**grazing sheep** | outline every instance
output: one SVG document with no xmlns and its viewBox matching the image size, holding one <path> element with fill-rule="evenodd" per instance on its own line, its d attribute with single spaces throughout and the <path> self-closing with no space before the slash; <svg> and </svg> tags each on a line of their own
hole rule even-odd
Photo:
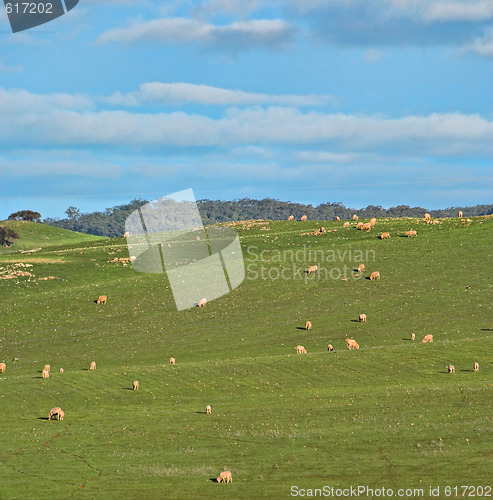
<svg viewBox="0 0 493 500">
<path fill-rule="evenodd" d="M 406 231 L 405 234 L 408 237 L 417 237 L 417 232 L 414 230 L 408 230 L 410 231 Z"/>
<path fill-rule="evenodd" d="M 380 239 L 390 239 L 390 233 L 388 232 L 384 232 L 380 234 Z"/>
<path fill-rule="evenodd" d="M 363 225 L 364 225 L 363 222 L 358 222 L 355 227 L 357 228 L 355 229 L 362 229 Z"/>
<path fill-rule="evenodd" d="M 347 221 L 345 223 L 344 221 L 343 227 L 347 227 L 351 224 Z"/>
<path fill-rule="evenodd" d="M 478 372 L 479 370 L 479 365 L 476 361 L 473 366 L 473 370 L 474 372 Z"/>
<path fill-rule="evenodd" d="M 2 362 L 1 364 L 0 362 L 0 372 L 3 373 L 5 372 L 6 368 L 6 364 Z"/>
<path fill-rule="evenodd" d="M 52 420 L 56 415 L 58 420 L 63 420 L 64 416 L 64 412 L 60 407 L 56 407 L 51 409 L 48 418 L 48 420 Z"/>
<path fill-rule="evenodd" d="M 49 364 L 46 364 L 44 368 L 44 370 L 48 371 L 49 373 L 51 368 Z"/>
<path fill-rule="evenodd" d="M 125 238 L 131 235 L 130 234 L 129 232 L 125 232 L 123 236 Z"/>
<path fill-rule="evenodd" d="M 412 341 L 416 340 L 415 339 L 415 335 L 416 334 L 412 333 L 411 338 Z"/>
<path fill-rule="evenodd" d="M 305 326 L 305 330 L 311 330 L 312 326 L 312 323 L 310 321 L 306 321 Z"/>
<path fill-rule="evenodd" d="M 133 383 L 133 390 L 138 390 L 139 388 L 139 383 L 136 379 Z"/>
<path fill-rule="evenodd" d="M 361 322 L 365 322 L 367 321 L 367 317 L 366 314 L 360 314 L 359 317 L 359 321 Z"/>
<path fill-rule="evenodd" d="M 463 217 L 463 212 L 461 211 L 458 212 L 458 217 L 461 218 Z"/>
<path fill-rule="evenodd" d="M 42 378 L 45 379 L 49 378 L 50 374 L 49 376 L 49 371 L 47 370 L 43 370 L 42 373 Z"/>
<path fill-rule="evenodd" d="M 305 348 L 303 346 L 299 345 L 295 348 L 297 352 L 297 354 L 306 354 L 307 352 Z"/>
<path fill-rule="evenodd" d="M 310 274 L 318 271 L 318 267 L 319 266 L 315 265 L 310 267 L 309 268 L 307 271 L 308 274 Z"/>
<path fill-rule="evenodd" d="M 206 407 L 206 414 L 211 414 L 211 407 L 212 406 L 208 405 Z"/>
<path fill-rule="evenodd" d="M 376 218 L 372 218 L 370 221 L 370 223 L 373 227 L 374 226 L 376 222 Z"/>
<path fill-rule="evenodd" d="M 359 220 L 358 219 L 358 217 L 355 213 L 355 215 L 353 215 L 352 219 L 355 221 Z"/>
<path fill-rule="evenodd" d="M 294 217 L 295 216 L 291 215 L 288 217 L 288 221 L 293 220 L 294 220 Z"/>
<path fill-rule="evenodd" d="M 96 368 L 96 363 L 94 360 L 92 363 L 91 361 L 90 370 L 95 370 Z"/>
<path fill-rule="evenodd" d="M 97 304 L 101 304 L 102 303 L 106 304 L 107 300 L 107 296 L 105 295 L 101 296 L 97 299 Z"/>
<path fill-rule="evenodd" d="M 305 215 L 303 215 L 300 220 L 302 221 L 306 221 L 307 220 L 307 216 Z"/>
<path fill-rule="evenodd" d="M 431 219 L 431 215 L 429 213 L 425 213 L 424 216 L 425 220 L 429 220 Z"/>
<path fill-rule="evenodd" d="M 64 373 L 64 369 L 62 368 L 60 368 L 59 371 L 62 375 Z"/>
<path fill-rule="evenodd" d="M 358 270 L 360 273 L 364 271 L 365 267 L 365 265 L 364 264 L 360 264 L 358 267 Z"/>
<path fill-rule="evenodd" d="M 217 479 L 217 481 L 218 483 L 223 482 L 229 483 L 230 481 L 232 484 L 232 476 L 230 471 L 223 471 Z"/>
<path fill-rule="evenodd" d="M 199 302 L 198 305 L 199 309 L 201 307 L 205 307 L 207 302 L 206 298 L 202 298 Z"/>
<path fill-rule="evenodd" d="M 354 348 L 359 349 L 359 346 L 355 340 L 351 339 L 345 339 L 345 340 L 347 344 L 348 350 L 350 350 Z"/>
<path fill-rule="evenodd" d="M 336 216 L 336 221 L 340 221 L 340 217 L 338 216 Z"/>
<path fill-rule="evenodd" d="M 324 233 L 325 231 L 325 227 L 321 227 L 319 231 L 320 233 Z"/>
<path fill-rule="evenodd" d="M 373 272 L 370 276 L 370 280 L 380 279 L 380 275 L 378 271 Z"/>
<path fill-rule="evenodd" d="M 431 334 L 427 335 L 423 338 L 422 343 L 431 342 L 433 342 L 433 335 L 429 335 Z"/>
<path fill-rule="evenodd" d="M 333 346 L 330 344 L 328 344 L 328 350 L 329 352 L 333 351 Z"/>
<path fill-rule="evenodd" d="M 452 365 L 450 365 L 446 368 L 448 369 L 448 373 L 455 373 L 455 367 Z"/>
<path fill-rule="evenodd" d="M 171 357 L 170 360 L 170 364 L 173 365 L 175 364 L 175 358 Z"/>
</svg>

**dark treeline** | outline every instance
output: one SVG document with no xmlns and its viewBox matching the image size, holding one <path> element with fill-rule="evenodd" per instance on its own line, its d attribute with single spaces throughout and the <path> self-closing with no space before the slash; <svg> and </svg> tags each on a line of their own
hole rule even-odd
<svg viewBox="0 0 493 500">
<path fill-rule="evenodd" d="M 355 213 L 359 218 L 406 217 L 422 217 L 428 212 L 433 217 L 457 217 L 459 209 L 468 217 L 493 214 L 493 205 L 478 205 L 471 207 L 453 207 L 436 210 L 429 210 L 419 207 L 411 207 L 407 205 L 400 205 L 386 209 L 380 206 L 370 205 L 365 208 L 357 209 L 347 208 L 340 202 L 322 204 L 315 206 L 281 201 L 267 198 L 260 200 L 246 198 L 231 201 L 209 200 L 199 200 L 197 204 L 204 224 L 211 224 L 223 222 L 253 219 L 276 220 L 286 220 L 291 214 L 298 220 L 305 214 L 309 220 L 335 220 L 337 216 L 342 220 L 349 220 Z M 77 207 L 69 207 L 66 212 L 68 218 L 62 219 L 47 218 L 43 222 L 50 225 L 79 232 L 102 236 L 113 237 L 122 236 L 125 230 L 124 226 L 126 218 L 136 209 L 148 202 L 135 199 L 128 204 L 106 209 L 104 212 L 98 212 L 81 214 Z"/>
</svg>

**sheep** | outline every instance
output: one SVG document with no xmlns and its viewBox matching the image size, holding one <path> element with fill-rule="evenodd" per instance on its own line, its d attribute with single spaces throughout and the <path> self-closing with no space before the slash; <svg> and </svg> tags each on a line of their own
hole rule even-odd
<svg viewBox="0 0 493 500">
<path fill-rule="evenodd" d="M 351 339 L 345 339 L 345 340 L 347 344 L 348 350 L 350 350 L 354 348 L 359 349 L 359 346 L 355 340 Z"/>
<path fill-rule="evenodd" d="M 205 307 L 207 302 L 206 298 L 202 298 L 199 302 L 198 305 L 199 309 L 201 307 Z"/>
<path fill-rule="evenodd" d="M 310 321 L 306 321 L 305 326 L 305 330 L 311 330 L 312 326 L 312 323 Z"/>
<path fill-rule="evenodd" d="M 476 361 L 473 366 L 473 370 L 474 372 L 478 372 L 479 370 L 479 365 Z"/>
<path fill-rule="evenodd" d="M 101 304 L 102 303 L 106 304 L 107 300 L 107 296 L 105 295 L 101 296 L 97 299 L 97 304 Z"/>
<path fill-rule="evenodd" d="M 288 217 L 288 221 L 293 220 L 294 220 L 294 217 L 295 216 L 291 215 Z"/>
<path fill-rule="evenodd" d="M 414 341 L 415 339 L 415 333 L 412 333 L 411 336 L 411 340 Z"/>
<path fill-rule="evenodd" d="M 59 371 L 62 375 L 64 373 L 64 369 L 62 368 L 60 368 Z"/>
<path fill-rule="evenodd" d="M 384 232 L 380 234 L 380 239 L 390 239 L 390 233 L 388 232 Z"/>
<path fill-rule="evenodd" d="M 6 368 L 6 364 L 2 362 L 1 364 L 0 362 L 0 372 L 3 373 L 5 372 Z"/>
<path fill-rule="evenodd" d="M 306 221 L 307 220 L 307 216 L 305 215 L 303 215 L 300 220 L 302 221 Z"/>
<path fill-rule="evenodd" d="M 170 364 L 173 365 L 175 364 L 175 358 L 171 357 L 170 360 Z"/>
<path fill-rule="evenodd" d="M 295 348 L 297 352 L 297 354 L 306 354 L 307 352 L 305 348 L 303 346 L 299 345 Z"/>
<path fill-rule="evenodd" d="M 361 230 L 365 230 L 367 232 L 371 230 L 372 226 L 372 224 L 370 223 L 366 223 L 362 225 Z"/>
<path fill-rule="evenodd" d="M 463 217 L 463 212 L 461 211 L 458 212 L 458 217 L 461 218 Z"/>
<path fill-rule="evenodd" d="M 206 407 L 206 414 L 211 414 L 211 407 L 212 406 L 208 405 Z"/>
<path fill-rule="evenodd" d="M 138 390 L 139 388 L 139 383 L 136 379 L 133 383 L 133 390 Z"/>
<path fill-rule="evenodd" d="M 448 367 L 447 365 L 448 373 L 455 373 L 455 367 L 453 365 L 449 365 Z"/>
<path fill-rule="evenodd" d="M 343 227 L 347 227 L 351 224 L 347 221 L 345 223 L 344 221 Z"/>
<path fill-rule="evenodd" d="M 423 338 L 422 343 L 431 342 L 433 342 L 433 335 L 429 335 L 431 334 L 427 335 Z"/>
<path fill-rule="evenodd" d="M 358 266 L 358 270 L 361 274 L 364 270 L 365 268 L 365 266 L 363 263 Z"/>
<path fill-rule="evenodd" d="M 338 216 L 336 216 L 336 221 L 340 221 L 340 217 Z"/>
<path fill-rule="evenodd" d="M 42 372 L 42 378 L 45 379 L 49 378 L 50 374 L 49 376 L 49 371 L 44 369 Z"/>
<path fill-rule="evenodd" d="M 363 226 L 363 222 L 358 222 L 355 227 L 357 228 L 355 229 L 359 229 L 361 230 Z"/>
<path fill-rule="evenodd" d="M 429 213 L 425 213 L 424 216 L 425 220 L 429 220 L 431 219 L 431 215 Z"/>
<path fill-rule="evenodd" d="M 324 233 L 325 231 L 325 227 L 321 227 L 319 231 L 320 233 Z"/>
<path fill-rule="evenodd" d="M 410 231 L 406 231 L 405 234 L 408 237 L 417 237 L 417 232 L 414 230 L 408 230 Z"/>
<path fill-rule="evenodd" d="M 370 276 L 370 280 L 380 279 L 380 275 L 378 271 L 373 272 Z"/>
<path fill-rule="evenodd" d="M 366 314 L 360 314 L 359 317 L 359 322 L 365 322 L 367 321 L 367 317 Z"/>
<path fill-rule="evenodd" d="M 94 361 L 92 361 L 89 369 L 91 370 L 95 370 L 96 368 L 96 362 Z"/>
<path fill-rule="evenodd" d="M 52 420 L 55 415 L 56 415 L 58 420 L 63 420 L 64 418 L 64 412 L 60 407 L 56 407 L 51 409 L 48 418 L 48 420 Z"/>
<path fill-rule="evenodd" d="M 49 373 L 51 368 L 49 364 L 46 364 L 44 368 L 44 370 L 48 371 Z"/>
<path fill-rule="evenodd" d="M 123 236 L 125 238 L 130 236 L 130 233 L 129 232 L 125 232 Z"/>
<path fill-rule="evenodd" d="M 329 352 L 333 351 L 333 346 L 330 344 L 328 344 L 328 350 Z"/>
<path fill-rule="evenodd" d="M 315 265 L 310 267 L 309 268 L 307 271 L 308 274 L 310 274 L 318 271 L 318 267 L 319 266 Z"/>
<path fill-rule="evenodd" d="M 223 482 L 229 483 L 230 481 L 232 484 L 232 476 L 230 471 L 223 471 L 217 479 L 217 481 L 218 483 Z"/>
<path fill-rule="evenodd" d="M 372 218 L 370 221 L 370 223 L 373 227 L 374 226 L 376 222 L 376 218 Z"/>
<path fill-rule="evenodd" d="M 355 213 L 355 215 L 353 215 L 352 219 L 355 221 L 359 220 L 358 219 L 358 217 Z"/>
</svg>

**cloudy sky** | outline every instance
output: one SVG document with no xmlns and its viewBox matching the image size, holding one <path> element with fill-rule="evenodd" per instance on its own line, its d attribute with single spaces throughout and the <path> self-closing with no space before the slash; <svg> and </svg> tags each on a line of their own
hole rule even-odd
<svg viewBox="0 0 493 500">
<path fill-rule="evenodd" d="M 74 9 L 58 19 L 34 29 L 12 34 L 4 8 L 0 8 L 0 219 L 19 209 L 39 210 L 43 216 L 63 217 L 67 207 L 73 204 L 85 212 L 102 209 L 137 198 L 152 199 L 192 187 L 197 199 L 271 198 L 316 204 L 337 201 L 358 209 L 369 204 L 388 206 L 404 204 L 435 208 L 493 202 L 493 91 L 493 0 L 82 0 Z"/>
</svg>

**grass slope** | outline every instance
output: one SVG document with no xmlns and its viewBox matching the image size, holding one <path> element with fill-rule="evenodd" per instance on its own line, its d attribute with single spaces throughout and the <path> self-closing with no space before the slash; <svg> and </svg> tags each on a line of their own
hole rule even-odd
<svg viewBox="0 0 493 500">
<path fill-rule="evenodd" d="M 429 487 L 450 486 L 491 484 L 493 428 L 493 334 L 491 265 L 493 218 L 479 218 L 467 224 L 451 218 L 429 227 L 413 219 L 378 220 L 375 229 L 367 234 L 334 222 L 264 222 L 238 224 L 246 262 L 246 279 L 239 288 L 203 307 L 177 312 L 165 276 L 141 274 L 108 260 L 128 255 L 123 238 L 50 248 L 22 258 L 34 276 L 0 281 L 0 362 L 7 362 L 7 371 L 0 375 L 0 498 L 287 498 L 291 487 L 310 488 L 359 486 L 424 489 L 413 498 L 428 498 Z M 234 484 L 217 484 L 212 480 L 224 469 L 232 470 Z M 47 421 L 48 411 L 58 405 L 66 411 L 64 421 Z M 344 338 L 355 338 L 361 349 L 347 352 Z M 367 266 L 362 278 L 355 278 L 351 270 L 362 262 Z M 11 265 L 18 256 L 0 256 L 0 267 Z M 320 273 L 309 278 L 303 271 L 317 263 Z M 52 375 L 43 381 L 40 370 L 50 362 Z M 95 305 L 94 300 L 103 293 L 109 297 L 107 305 Z M 306 234 L 323 224 L 328 232 L 315 236 Z M 376 269 L 383 276 L 378 282 L 365 279 Z M 409 228 L 418 230 L 418 238 L 401 237 Z M 296 356 L 295 345 L 303 344 L 309 354 Z M 381 241 L 376 234 L 388 230 L 393 238 Z M 419 341 L 431 332 L 435 342 L 424 344 Z M 314 324 L 311 332 L 301 329 L 308 318 Z M 367 313 L 367 324 L 355 321 L 362 312 Z M 447 364 L 455 364 L 456 374 L 445 373 Z M 140 381 L 140 391 L 131 391 L 133 379 Z M 39 281 L 37 277 L 53 275 L 55 280 Z M 478 373 L 471 371 L 475 360 L 481 365 Z M 212 405 L 212 415 L 205 415 L 205 405 Z M 98 363 L 95 371 L 87 370 L 94 359 Z M 168 365 L 172 355 L 177 365 Z"/>
<path fill-rule="evenodd" d="M 19 235 L 19 239 L 14 239 L 13 244 L 9 247 L 4 247 L 0 246 L 0 255 L 7 253 L 11 253 L 20 250 L 26 250 L 40 247 L 44 249 L 48 247 L 67 244 L 75 244 L 80 242 L 99 241 L 103 239 L 102 237 L 80 233 L 43 224 L 24 221 L 0 221 L 0 226 L 12 229 Z"/>
</svg>

